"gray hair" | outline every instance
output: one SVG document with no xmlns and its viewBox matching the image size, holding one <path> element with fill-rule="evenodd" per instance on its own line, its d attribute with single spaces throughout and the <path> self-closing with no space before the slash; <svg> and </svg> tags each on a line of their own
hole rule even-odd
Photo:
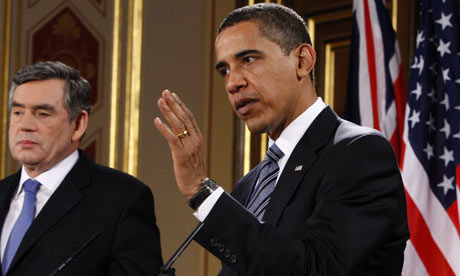
<svg viewBox="0 0 460 276">
<path fill-rule="evenodd" d="M 69 123 L 71 123 L 84 109 L 89 115 L 91 111 L 90 100 L 90 94 L 91 86 L 88 81 L 81 76 L 77 70 L 58 61 L 47 61 L 43 62 L 39 62 L 32 65 L 21 68 L 14 77 L 9 90 L 8 108 L 11 109 L 12 101 L 16 88 L 20 85 L 28 82 L 37 80 L 60 79 L 65 82 L 65 86 L 64 103 L 69 115 Z"/>
</svg>

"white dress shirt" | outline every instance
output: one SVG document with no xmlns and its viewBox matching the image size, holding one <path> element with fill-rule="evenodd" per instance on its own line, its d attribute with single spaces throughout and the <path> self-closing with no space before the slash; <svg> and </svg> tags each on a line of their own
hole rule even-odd
<svg viewBox="0 0 460 276">
<path fill-rule="evenodd" d="M 314 104 L 308 108 L 284 129 L 276 141 L 269 139 L 269 148 L 274 142 L 280 148 L 284 155 L 278 162 L 279 168 L 279 173 L 276 182 L 277 182 L 287 162 L 295 147 L 307 130 L 311 124 L 327 105 L 326 105 L 319 96 Z M 203 222 L 212 209 L 224 190 L 220 187 L 215 191 L 205 200 L 194 214 L 197 219 Z"/>
<path fill-rule="evenodd" d="M 34 179 L 41 184 L 36 196 L 36 204 L 34 218 L 36 218 L 39 213 L 52 195 L 59 186 L 65 177 L 77 162 L 79 157 L 78 151 L 76 150 L 48 171 L 42 173 Z M 22 209 L 25 193 L 23 187 L 25 181 L 31 178 L 23 166 L 21 172 L 21 176 L 19 184 L 10 204 L 10 208 L 6 217 L 1 234 L 0 245 L 0 258 L 3 258 L 4 253 L 10 233 L 15 223 L 19 216 Z"/>
</svg>

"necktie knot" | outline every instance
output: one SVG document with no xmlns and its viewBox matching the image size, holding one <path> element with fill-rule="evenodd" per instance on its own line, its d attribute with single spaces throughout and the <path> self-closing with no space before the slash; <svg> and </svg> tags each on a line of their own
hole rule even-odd
<svg viewBox="0 0 460 276">
<path fill-rule="evenodd" d="M 274 162 L 278 162 L 280 158 L 281 158 L 285 155 L 284 154 L 275 143 L 273 143 L 268 150 L 266 154 L 265 160 L 266 160 Z"/>
<path fill-rule="evenodd" d="M 29 179 L 24 182 L 24 191 L 26 192 L 30 192 L 34 194 L 36 194 L 40 186 L 40 183 L 38 181 L 31 179 Z"/>
</svg>

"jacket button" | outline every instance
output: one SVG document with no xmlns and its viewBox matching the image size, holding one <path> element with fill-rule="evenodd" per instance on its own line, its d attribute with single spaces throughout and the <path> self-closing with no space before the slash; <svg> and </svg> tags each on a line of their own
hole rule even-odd
<svg viewBox="0 0 460 276">
<path fill-rule="evenodd" d="M 224 257 L 227 258 L 229 258 L 230 257 L 232 252 L 228 249 L 225 249 L 224 253 Z"/>
<path fill-rule="evenodd" d="M 237 256 L 233 254 L 232 256 L 231 254 L 230 261 L 232 264 L 238 263 L 237 262 Z"/>
<path fill-rule="evenodd" d="M 218 239 L 214 238 L 211 238 L 210 241 L 210 245 L 214 247 L 216 247 L 218 243 Z"/>
<path fill-rule="evenodd" d="M 223 244 L 219 243 L 221 244 L 218 244 L 217 249 L 218 247 L 218 251 L 222 253 L 223 252 L 225 248 Z"/>
</svg>

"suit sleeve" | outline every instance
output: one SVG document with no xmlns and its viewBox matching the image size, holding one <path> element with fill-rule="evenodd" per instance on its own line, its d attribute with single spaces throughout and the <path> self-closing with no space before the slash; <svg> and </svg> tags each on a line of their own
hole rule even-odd
<svg viewBox="0 0 460 276">
<path fill-rule="evenodd" d="M 400 237 L 388 237 L 389 229 L 396 227 L 401 229 L 400 233 L 405 233 L 405 204 L 403 186 L 393 152 L 388 142 L 378 135 L 368 135 L 335 146 L 334 157 L 328 164 L 320 181 L 314 209 L 299 228 L 295 239 L 288 239 L 273 225 L 259 222 L 253 215 L 228 194 L 223 194 L 204 222 L 204 226 L 200 231 L 196 240 L 216 256 L 223 262 L 223 270 L 231 269 L 241 275 L 356 275 L 386 240 L 396 239 Z M 401 238 L 401 246 L 397 245 L 394 254 L 402 255 L 407 235 Z M 400 264 L 392 265 L 397 269 L 385 275 L 397 275 Z M 301 185 L 308 185 L 308 174 Z"/>
<path fill-rule="evenodd" d="M 131 195 L 127 201 L 118 223 L 113 243 L 113 247 L 110 260 L 109 269 L 109 275 L 135 275 L 144 276 L 158 275 L 162 262 L 159 232 L 156 222 L 154 210 L 154 202 L 152 194 L 147 186 L 142 185 Z"/>
</svg>

